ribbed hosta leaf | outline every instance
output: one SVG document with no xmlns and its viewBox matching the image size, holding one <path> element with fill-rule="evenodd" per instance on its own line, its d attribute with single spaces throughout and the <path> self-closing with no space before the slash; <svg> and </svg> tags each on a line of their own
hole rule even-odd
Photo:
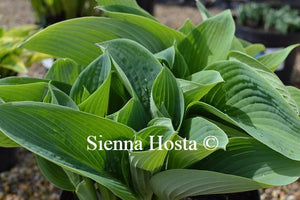
<svg viewBox="0 0 300 200">
<path fill-rule="evenodd" d="M 57 187 L 64 190 L 70 191 L 74 191 L 75 189 L 72 183 L 70 182 L 69 178 L 63 169 L 63 168 L 45 159 L 38 156 L 36 157 L 37 161 L 37 162 L 44 176 L 47 177 L 48 180 Z"/>
<path fill-rule="evenodd" d="M 172 69 L 175 61 L 175 47 L 173 46 L 170 47 L 162 51 L 155 54 L 155 57 L 158 59 L 167 66 L 171 69 Z"/>
<path fill-rule="evenodd" d="M 250 137 L 246 132 L 236 125 L 236 122 L 235 122 L 226 114 L 214 107 L 210 105 L 203 102 L 192 102 L 187 108 L 187 116 L 191 116 L 192 117 L 197 116 L 201 116 L 220 127 L 227 135 L 229 137 L 245 137 L 249 136 Z"/>
<path fill-rule="evenodd" d="M 48 103 L 50 103 L 64 106 L 77 110 L 79 110 L 77 106 L 73 100 L 67 95 L 63 92 L 56 88 L 49 82 L 48 87 L 47 95 L 44 97 L 43 102 Z"/>
<path fill-rule="evenodd" d="M 7 137 L 4 133 L 0 131 L 0 147 L 10 148 L 15 147 L 20 147 L 20 145 L 15 142 Z"/>
<path fill-rule="evenodd" d="M 292 45 L 282 50 L 266 55 L 259 57 L 258 60 L 266 66 L 273 71 L 275 71 L 284 61 L 288 56 L 292 50 L 299 46 L 299 45 L 295 44 L 297 45 Z"/>
<path fill-rule="evenodd" d="M 245 52 L 250 56 L 254 57 L 258 54 L 264 52 L 266 49 L 264 45 L 260 44 L 253 44 L 245 48 Z"/>
<path fill-rule="evenodd" d="M 199 143 L 203 144 L 203 140 L 208 136 L 212 136 L 216 138 L 218 140 L 216 144 L 214 144 L 215 146 L 219 148 L 226 149 L 226 144 L 227 146 L 228 140 L 227 136 L 224 132 L 224 131 L 214 124 L 205 119 L 201 117 L 196 117 L 194 118 L 185 120 L 183 124 L 182 128 L 180 131 L 181 135 L 189 139 L 190 140 L 194 140 L 198 142 Z"/>
<path fill-rule="evenodd" d="M 78 104 L 79 104 L 86 100 L 84 93 L 84 89 L 88 91 L 89 95 L 94 93 L 105 81 L 111 72 L 111 64 L 109 56 L 107 54 L 103 54 L 95 60 L 84 70 L 82 72 L 78 77 L 73 86 L 70 95 L 74 101 Z"/>
<path fill-rule="evenodd" d="M 110 152 L 110 157 L 106 157 L 106 151 L 87 151 L 87 147 L 84 143 L 89 135 L 102 135 L 104 140 L 131 139 L 134 135 L 134 131 L 127 127 L 118 123 L 98 117 L 63 107 L 49 104 L 26 102 L 23 103 L 9 103 L 0 105 L 0 130 L 15 141 L 21 144 L 26 148 L 44 158 L 67 169 L 88 177 L 104 185 L 112 191 L 116 195 L 124 199 L 132 200 L 136 199 L 130 190 L 120 181 L 115 178 L 116 173 L 110 174 L 108 173 L 114 170 L 112 166 L 106 169 L 105 162 L 111 162 L 105 159 L 121 159 Z M 113 167 L 118 169 L 118 166 Z"/>
<path fill-rule="evenodd" d="M 282 96 L 278 95 L 278 92 L 270 84 L 266 79 L 262 78 L 256 70 L 244 64 L 238 62 L 226 61 L 212 65 L 207 69 L 219 71 L 225 81 L 223 85 L 215 88 L 205 97 L 204 101 L 225 113 L 233 120 L 236 125 L 244 130 L 249 134 L 266 145 L 285 156 L 295 160 L 300 160 L 300 148 L 299 144 L 300 140 L 300 121 L 298 116 Z"/>
<path fill-rule="evenodd" d="M 115 121 L 119 122 L 128 126 L 138 131 L 147 126 L 147 115 L 143 106 L 137 97 L 133 97 L 133 98 L 129 100 L 125 106 L 116 113 L 116 117 Z"/>
<path fill-rule="evenodd" d="M 112 71 L 111 70 L 111 63 L 108 54 L 103 54 L 85 69 L 80 75 L 76 81 L 72 89 L 71 94 L 77 101 L 83 101 L 79 105 L 80 110 L 103 117 L 108 113 L 111 82 Z M 86 96 L 84 96 L 84 90 L 88 91 L 89 94 Z"/>
<path fill-rule="evenodd" d="M 154 83 L 152 88 L 151 99 L 151 111 L 155 117 L 165 117 L 171 119 L 176 130 L 180 125 L 183 119 L 184 111 L 184 99 L 183 94 L 175 78 L 168 68 L 164 67 L 160 73 L 157 77 Z"/>
<path fill-rule="evenodd" d="M 201 71 L 191 75 L 185 80 L 181 79 L 177 79 L 180 86 L 184 94 L 185 104 L 187 105 L 192 102 L 194 101 L 198 101 L 204 96 L 215 86 L 223 81 L 222 77 L 220 75 L 217 71 L 209 70 L 207 71 Z"/>
<path fill-rule="evenodd" d="M 36 82 L 38 83 L 34 83 L 15 85 L 0 85 L 0 98 L 4 100 L 5 102 L 20 101 L 37 101 L 41 102 L 42 101 L 45 94 L 45 90 L 47 89 L 48 83 L 42 82 Z"/>
<path fill-rule="evenodd" d="M 110 84 L 111 86 L 111 74 L 109 74 L 107 78 L 103 84 L 92 94 L 83 102 L 79 105 L 80 110 L 85 112 L 97 115 L 103 117 L 107 114 L 109 106 Z"/>
<path fill-rule="evenodd" d="M 137 3 L 136 0 L 96 0 L 99 4 L 100 5 L 106 6 L 109 5 L 120 5 L 127 6 L 135 8 L 140 8 Z"/>
<path fill-rule="evenodd" d="M 130 161 L 133 166 L 144 170 L 153 172 L 154 171 L 158 170 L 163 164 L 168 151 L 162 145 L 161 150 L 158 146 L 158 144 L 151 144 L 150 141 L 150 136 L 154 137 L 153 139 L 155 143 L 159 142 L 158 141 L 158 136 L 162 136 L 162 143 L 166 142 L 168 140 L 172 140 L 173 135 L 175 131 L 167 126 L 159 125 L 155 126 L 153 126 L 146 128 L 142 130 L 137 134 L 137 138 L 143 141 L 145 146 L 142 148 L 145 148 L 145 151 L 133 151 L 129 153 Z M 152 146 L 153 150 L 147 150 Z"/>
<path fill-rule="evenodd" d="M 26 85 L 24 84 L 41 83 L 49 83 L 49 80 L 45 79 L 32 78 L 26 77 L 8 77 L 6 78 L 0 79 L 0 85 L 17 85 L 15 86 L 22 84 Z M 51 80 L 51 84 L 58 88 L 67 94 L 69 94 L 71 87 L 71 85 L 62 82 L 52 81 Z"/>
<path fill-rule="evenodd" d="M 163 25 L 150 19 L 130 15 L 126 18 L 126 22 L 120 19 L 113 19 L 98 17 L 88 17 L 70 20 L 53 25 L 35 35 L 22 46 L 28 49 L 46 53 L 59 57 L 72 59 L 79 64 L 86 66 L 91 62 L 98 57 L 101 52 L 99 48 L 94 44 L 118 38 L 127 38 L 138 42 L 144 46 L 152 52 L 158 52 L 173 45 L 174 40 L 180 40 L 184 37 L 182 34 Z"/>
<path fill-rule="evenodd" d="M 102 11 L 106 13 L 109 16 L 113 18 L 117 15 L 119 15 L 115 13 L 117 13 L 132 14 L 141 16 L 157 21 L 154 17 L 147 12 L 140 8 L 132 7 L 125 5 L 111 5 L 107 6 L 100 6 L 96 8 L 98 8 Z"/>
<path fill-rule="evenodd" d="M 168 200 L 179 200 L 185 197 L 192 196 L 210 194 L 235 193 L 236 192 L 247 191 L 257 189 L 262 187 L 266 187 L 266 185 L 261 184 L 246 178 L 214 172 L 201 170 L 181 169 L 175 169 L 157 173 L 151 180 L 151 185 L 155 194 L 161 199 Z"/>
<path fill-rule="evenodd" d="M 261 63 L 255 59 L 244 54 L 240 52 L 239 52 L 234 51 L 229 54 L 230 59 L 241 61 L 239 62 L 246 64 L 251 67 L 255 68 L 255 69 L 259 74 L 262 77 L 268 81 L 272 87 L 276 89 L 278 93 L 278 95 L 281 95 L 297 114 L 299 114 L 298 109 L 296 103 L 292 98 L 288 91 L 287 91 L 286 87 L 274 72 L 273 72 Z"/>
<path fill-rule="evenodd" d="M 172 69 L 171 70 L 175 77 L 179 78 L 183 78 L 189 75 L 189 70 L 186 62 L 183 56 L 178 49 L 177 45 L 176 47 L 175 45 L 175 56 L 174 65 Z"/>
<path fill-rule="evenodd" d="M 174 150 L 170 152 L 168 162 L 168 168 L 184 168 L 206 157 L 215 151 L 219 149 L 225 149 L 228 142 L 228 138 L 224 131 L 214 124 L 205 119 L 201 117 L 196 117 L 191 119 L 185 120 L 180 131 L 180 135 L 188 140 L 192 141 L 196 141 L 198 145 L 196 150 L 182 150 L 178 151 Z M 207 140 L 207 137 L 211 138 L 211 141 Z M 177 140 L 182 140 L 182 138 L 177 138 Z M 209 145 L 205 149 L 204 145 Z M 208 149 L 210 145 L 211 149 Z"/>
<path fill-rule="evenodd" d="M 242 52 L 245 52 L 245 48 L 244 47 L 238 38 L 234 37 L 233 41 L 232 42 L 230 50 L 234 50 Z"/>
<path fill-rule="evenodd" d="M 56 61 L 55 61 L 51 68 L 50 69 L 45 76 L 45 79 L 49 79 L 55 81 L 63 82 L 72 85 L 75 81 L 80 73 L 83 67 L 79 65 L 75 62 L 69 59 L 60 59 Z"/>
<path fill-rule="evenodd" d="M 300 113 L 300 90 L 298 88 L 290 86 L 287 86 L 286 88 L 289 93 L 290 94 L 292 98 L 295 102 L 297 105 L 298 109 L 298 113 Z"/>
<path fill-rule="evenodd" d="M 100 44 L 109 54 L 113 60 L 114 65 L 118 72 L 123 82 L 127 89 L 133 97 L 136 94 L 141 102 L 142 102 L 146 109 L 148 109 L 150 105 L 150 101 L 151 89 L 154 81 L 159 72 L 161 71 L 162 67 L 155 57 L 149 51 L 139 44 L 133 41 L 125 39 L 118 39 Z"/>
<path fill-rule="evenodd" d="M 252 179 L 258 182 L 270 185 L 285 185 L 293 182 L 297 180 L 300 175 L 300 162 L 298 161 L 291 160 L 269 148 L 256 140 L 252 138 L 231 138 L 227 146 L 226 151 L 218 151 L 203 160 L 200 161 L 199 164 L 194 166 L 194 168 L 213 171 L 240 176 Z"/>
<path fill-rule="evenodd" d="M 160 118 L 150 122 L 151 126 L 140 131 L 137 135 L 137 139 L 143 141 L 143 145 L 144 151 L 134 151 L 129 152 L 129 161 L 130 165 L 131 177 L 135 190 L 139 194 L 140 199 L 147 200 L 151 200 L 153 193 L 150 186 L 150 179 L 153 174 L 161 170 L 167 156 L 168 150 L 163 147 L 160 150 L 157 144 L 152 144 L 154 150 L 146 150 L 151 148 L 150 137 L 151 136 L 155 137 L 154 142 L 158 142 L 157 138 L 158 136 L 162 137 L 162 143 L 164 143 L 168 140 L 172 140 L 175 132 L 172 126 L 172 123 L 170 119 Z"/>
<path fill-rule="evenodd" d="M 231 15 L 230 11 L 226 11 L 214 17 L 210 18 L 202 23 L 196 28 L 181 42 L 178 45 L 180 51 L 184 57 L 191 73 L 197 72 L 213 62 L 226 59 L 227 54 L 231 46 L 232 41 L 234 37 L 234 22 Z"/>
<path fill-rule="evenodd" d="M 77 197 L 81 200 L 89 199 L 90 200 L 98 200 L 98 198 L 97 193 L 95 188 L 94 183 L 92 180 L 85 178 L 77 185 L 76 189 L 76 193 Z"/>
<path fill-rule="evenodd" d="M 190 19 L 187 19 L 184 23 L 178 30 L 184 34 L 188 35 L 186 34 L 188 34 L 193 30 L 194 30 L 195 27 L 193 23 Z"/>
</svg>

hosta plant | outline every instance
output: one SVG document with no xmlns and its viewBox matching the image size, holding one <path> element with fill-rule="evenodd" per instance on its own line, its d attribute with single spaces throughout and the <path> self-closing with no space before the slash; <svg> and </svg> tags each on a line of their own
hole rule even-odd
<svg viewBox="0 0 300 200">
<path fill-rule="evenodd" d="M 36 154 L 39 165 L 43 173 L 53 184 L 65 190 L 75 191 L 79 199 L 132 200 L 178 200 L 190 196 L 239 192 L 288 184 L 297 180 L 300 175 L 300 122 L 299 118 L 300 98 L 300 91 L 293 87 L 286 87 L 273 72 L 297 44 L 275 53 L 256 58 L 256 46 L 240 40 L 234 36 L 235 26 L 229 10 L 211 18 L 207 11 L 202 13 L 204 21 L 195 27 L 189 20 L 177 31 L 165 26 L 141 9 L 134 0 L 99 0 L 100 8 L 108 17 L 89 17 L 70 20 L 53 25 L 38 33 L 25 42 L 22 47 L 59 57 L 44 79 L 26 78 L 8 78 L 0 80 L 0 124 L 1 136 L 0 145 L 7 147 L 22 146 Z M 125 142 L 129 147 L 125 148 Z"/>
<path fill-rule="evenodd" d="M 266 31 L 277 32 L 284 34 L 300 31 L 300 18 L 298 9 L 293 9 L 287 5 L 277 9 L 272 7 L 268 4 L 264 3 L 249 2 L 244 4 L 243 4 L 238 8 L 236 13 L 237 17 L 237 21 L 240 25 L 247 26 L 254 28 L 261 28 Z"/>
<path fill-rule="evenodd" d="M 40 53 L 36 53 L 26 50 L 18 48 L 20 44 L 26 40 L 29 37 L 38 31 L 38 27 L 33 25 L 26 25 L 24 26 L 14 27 L 8 30 L 6 30 L 0 26 L 0 78 L 16 75 L 18 73 L 27 73 L 27 66 L 31 66 L 35 62 L 47 57 L 49 56 Z"/>
</svg>

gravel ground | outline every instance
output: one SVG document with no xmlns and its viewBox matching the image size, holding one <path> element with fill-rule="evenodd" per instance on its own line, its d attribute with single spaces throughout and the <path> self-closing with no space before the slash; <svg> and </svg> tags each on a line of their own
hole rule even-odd
<svg viewBox="0 0 300 200">
<path fill-rule="evenodd" d="M 7 172 L 0 173 L 0 200 L 57 200 L 59 196 L 59 190 L 45 179 L 41 173 L 36 162 L 34 154 L 33 154 L 22 148 L 17 151 L 18 164 L 13 168 Z"/>
<path fill-rule="evenodd" d="M 59 190 L 56 188 L 45 179 L 39 170 L 33 155 L 29 152 L 21 148 L 18 152 L 19 164 L 8 172 L 0 173 L 0 200 L 57 200 Z M 0 16 L 0 25 L 4 25 L 8 28 L 13 26 L 26 24 L 35 22 L 30 7 L 29 0 L 0 0 Z M 155 9 L 156 16 L 165 24 L 174 28 L 179 28 L 188 16 L 195 24 L 200 23 L 200 16 L 198 12 L 195 8 L 188 7 L 168 6 L 158 5 Z M 262 200 L 300 200 L 300 182 L 296 182 L 286 186 L 277 187 L 263 190 L 260 190 Z M 293 76 L 293 82 L 299 86 L 300 86 L 300 55 L 298 55 L 297 62 Z M 30 68 L 30 76 L 40 77 L 45 73 L 45 69 L 38 65 L 36 65 Z M 213 10 L 213 14 L 219 12 L 218 10 Z"/>
</svg>

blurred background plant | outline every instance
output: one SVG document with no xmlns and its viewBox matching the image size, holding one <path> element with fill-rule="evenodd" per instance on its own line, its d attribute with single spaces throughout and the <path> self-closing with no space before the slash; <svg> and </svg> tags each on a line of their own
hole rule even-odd
<svg viewBox="0 0 300 200">
<path fill-rule="evenodd" d="M 300 31 L 300 21 L 299 10 L 293 9 L 288 5 L 284 6 L 280 8 L 272 8 L 269 4 L 263 3 L 250 2 L 241 5 L 236 12 L 237 21 L 239 25 L 248 26 L 254 28 L 262 28 L 266 31 L 276 31 L 283 34 L 287 34 L 287 33 Z"/>
<path fill-rule="evenodd" d="M 94 0 L 31 0 L 32 7 L 35 14 L 36 22 L 42 27 L 46 27 L 52 24 L 65 20 L 79 17 L 101 15 L 100 9 L 93 9 L 97 6 L 97 2 Z M 151 13 L 153 13 L 154 4 L 155 0 L 138 0 L 138 4 L 146 10 Z"/>
<path fill-rule="evenodd" d="M 12 28 L 7 31 L 5 31 L 4 27 L 0 27 L 0 78 L 16 75 L 18 73 L 27 73 L 27 69 L 26 66 L 31 66 L 33 63 L 49 57 L 49 56 L 40 53 L 36 53 L 18 48 L 20 44 L 33 34 L 38 31 L 38 27 L 34 25 L 27 25 L 25 26 L 20 26 Z"/>
<path fill-rule="evenodd" d="M 46 27 L 54 23 L 68 19 L 85 16 L 98 15 L 99 15 L 99 11 L 98 13 L 94 8 L 97 4 L 95 0 L 31 0 L 32 7 L 35 14 L 36 21 L 40 26 L 45 27 Z"/>
</svg>

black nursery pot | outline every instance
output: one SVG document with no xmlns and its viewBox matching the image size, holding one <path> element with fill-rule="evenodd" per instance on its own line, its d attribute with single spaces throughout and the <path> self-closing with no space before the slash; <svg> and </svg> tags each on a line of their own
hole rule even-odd
<svg viewBox="0 0 300 200">
<path fill-rule="evenodd" d="M 188 198 L 185 200 L 260 200 L 260 196 L 259 191 L 255 190 L 256 191 L 252 191 L 237 193 L 227 194 L 209 195 L 204 195 L 193 197 Z"/>
<path fill-rule="evenodd" d="M 0 173 L 6 171 L 10 170 L 17 162 L 16 149 L 17 148 L 1 148 L 0 146 Z"/>
<path fill-rule="evenodd" d="M 275 32 L 266 32 L 262 30 L 237 25 L 236 28 L 236 36 L 240 38 L 248 41 L 252 43 L 260 43 L 264 44 L 267 48 L 279 48 L 286 47 L 290 45 L 295 44 L 300 42 L 300 33 L 295 33 L 283 34 Z M 296 49 L 291 52 L 291 53 L 286 60 L 284 64 L 284 69 L 279 71 L 274 72 L 279 76 L 279 78 L 286 84 L 290 84 L 290 81 L 293 70 L 293 67 L 295 63 L 297 53 L 297 49 Z"/>
<path fill-rule="evenodd" d="M 137 1 L 140 6 L 151 14 L 153 14 L 154 10 L 155 0 L 137 0 Z"/>
<path fill-rule="evenodd" d="M 258 191 L 256 189 L 255 191 L 251 191 L 239 193 L 228 194 L 210 195 L 204 195 L 193 197 L 187 198 L 184 200 L 260 200 L 260 195 Z M 60 197 L 59 200 L 79 200 L 75 194 L 74 192 L 65 191 L 61 191 Z"/>
<path fill-rule="evenodd" d="M 79 200 L 75 193 L 74 192 L 66 191 L 61 191 L 60 193 L 59 200 Z"/>
</svg>

